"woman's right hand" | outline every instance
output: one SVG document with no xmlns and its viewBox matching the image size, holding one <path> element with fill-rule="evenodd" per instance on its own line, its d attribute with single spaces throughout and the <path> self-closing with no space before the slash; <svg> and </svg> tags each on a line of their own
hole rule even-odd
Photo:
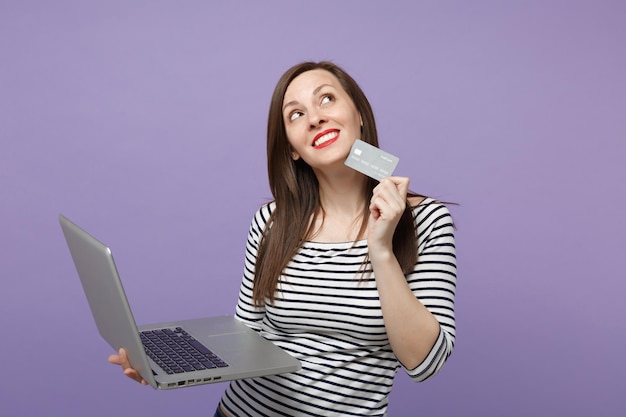
<svg viewBox="0 0 626 417">
<path fill-rule="evenodd" d="M 144 385 L 148 385 L 147 381 L 141 377 L 141 376 L 136 370 L 132 368 L 130 364 L 125 350 L 122 347 L 117 354 L 113 354 L 109 356 L 108 360 L 111 364 L 120 365 L 122 368 L 125 375 L 134 380 Z"/>
</svg>

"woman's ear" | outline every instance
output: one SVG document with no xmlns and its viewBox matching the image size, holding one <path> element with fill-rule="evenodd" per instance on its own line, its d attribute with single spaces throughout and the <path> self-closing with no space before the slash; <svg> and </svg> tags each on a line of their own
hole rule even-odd
<svg viewBox="0 0 626 417">
<path fill-rule="evenodd" d="M 290 146 L 290 153 L 292 160 L 296 161 L 301 158 L 300 157 L 299 153 L 294 150 L 293 147 Z"/>
</svg>

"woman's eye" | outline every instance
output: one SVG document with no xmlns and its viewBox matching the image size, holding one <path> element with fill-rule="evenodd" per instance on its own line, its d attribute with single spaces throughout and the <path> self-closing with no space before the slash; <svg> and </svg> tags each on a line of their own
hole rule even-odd
<svg viewBox="0 0 626 417">
<path fill-rule="evenodd" d="M 333 99 L 334 98 L 330 95 L 324 95 L 321 100 L 321 103 L 324 104 L 325 104 L 332 101 Z"/>
<path fill-rule="evenodd" d="M 289 116 L 289 120 L 292 121 L 293 121 L 297 119 L 302 116 L 302 112 L 297 111 L 292 113 Z"/>
</svg>

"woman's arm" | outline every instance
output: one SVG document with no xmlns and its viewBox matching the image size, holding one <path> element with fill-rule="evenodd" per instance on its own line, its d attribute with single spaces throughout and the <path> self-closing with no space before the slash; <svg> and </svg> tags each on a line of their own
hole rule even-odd
<svg viewBox="0 0 626 417">
<path fill-rule="evenodd" d="M 393 233 L 405 206 L 408 178 L 393 177 L 383 180 L 375 189 L 370 208 L 372 215 L 368 232 L 368 243 L 371 263 L 375 274 L 386 329 L 391 346 L 397 358 L 415 380 L 423 380 L 437 372 L 450 354 L 454 343 L 455 334 L 453 306 L 456 280 L 453 227 L 449 213 L 443 205 L 437 204 L 421 209 L 433 215 L 421 223 L 418 262 L 413 272 L 406 277 L 393 253 L 392 242 Z"/>
<path fill-rule="evenodd" d="M 260 208 L 255 215 L 252 221 L 248 234 L 246 246 L 243 277 L 240 289 L 236 308 L 235 317 L 253 329 L 259 331 L 265 314 L 265 308 L 262 306 L 255 306 L 253 300 L 253 290 L 256 260 L 263 231 L 271 214 L 273 206 L 269 204 Z"/>
</svg>

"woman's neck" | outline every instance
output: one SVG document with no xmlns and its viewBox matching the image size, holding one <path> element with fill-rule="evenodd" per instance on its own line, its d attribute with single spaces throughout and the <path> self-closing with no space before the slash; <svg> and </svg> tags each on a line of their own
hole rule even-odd
<svg viewBox="0 0 626 417">
<path fill-rule="evenodd" d="M 319 186 L 320 203 L 325 213 L 343 216 L 350 216 L 357 215 L 363 212 L 366 202 L 365 188 L 367 183 L 366 177 L 356 172 L 352 171 L 347 174 L 330 176 L 326 175 L 317 175 Z"/>
<path fill-rule="evenodd" d="M 367 203 L 365 195 L 365 188 L 368 180 L 360 174 L 354 172 L 347 175 L 330 177 L 326 175 L 318 175 L 321 211 L 318 215 L 313 230 L 312 240 L 327 242 L 339 242 L 356 240 L 359 236 L 365 208 Z"/>
</svg>

